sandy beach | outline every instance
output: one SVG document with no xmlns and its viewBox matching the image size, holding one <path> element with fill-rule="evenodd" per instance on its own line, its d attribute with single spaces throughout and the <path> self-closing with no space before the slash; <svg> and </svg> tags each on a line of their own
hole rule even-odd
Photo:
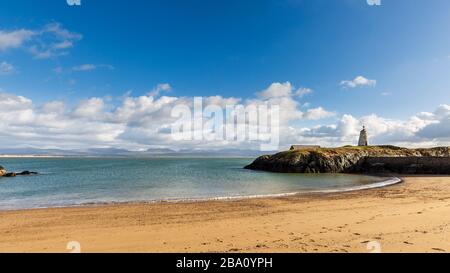
<svg viewBox="0 0 450 273">
<path fill-rule="evenodd" d="M 241 200 L 237 201 L 215 201 L 184 203 L 140 204 L 112 205 L 92 207 L 62 208 L 0 212 L 0 252 L 68 252 L 67 243 L 74 240 L 80 243 L 82 252 L 370 252 L 367 248 L 368 243 L 379 245 L 382 252 L 450 252 L 450 176 L 431 177 L 404 177 L 404 183 L 384 188 L 337 194 Z"/>
</svg>

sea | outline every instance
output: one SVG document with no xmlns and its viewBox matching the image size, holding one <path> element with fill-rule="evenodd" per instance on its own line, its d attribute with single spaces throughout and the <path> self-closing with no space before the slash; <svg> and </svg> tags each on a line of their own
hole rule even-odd
<svg viewBox="0 0 450 273">
<path fill-rule="evenodd" d="M 289 195 L 305 193 L 339 192 L 383 186 L 400 182 L 394 178 L 379 177 L 363 175 L 331 174 L 286 174 L 247 170 L 242 168 L 252 162 L 252 158 L 142 158 L 84 158 L 63 157 L 59 158 L 0 158 L 0 164 L 10 172 L 19 172 L 24 170 L 37 171 L 38 175 L 7 178 L 0 178 L 0 210 L 11 210 L 92 205 L 114 203 L 143 202 L 178 202 L 202 200 L 252 198 Z"/>
</svg>

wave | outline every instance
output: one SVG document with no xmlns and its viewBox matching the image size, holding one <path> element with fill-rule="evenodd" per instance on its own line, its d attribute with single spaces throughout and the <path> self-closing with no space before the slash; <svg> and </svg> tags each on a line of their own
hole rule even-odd
<svg viewBox="0 0 450 273">
<path fill-rule="evenodd" d="M 404 182 L 401 178 L 392 177 L 384 181 L 358 186 L 347 187 L 336 189 L 311 190 L 307 190 L 294 192 L 274 194 L 249 195 L 235 196 L 214 197 L 206 198 L 197 198 L 175 199 L 159 200 L 159 202 L 184 202 L 207 201 L 235 200 L 266 198 L 286 197 L 300 195 L 317 194 L 321 194 L 342 193 L 349 192 L 366 190 L 390 186 Z M 152 202 L 158 202 L 157 200 Z"/>
</svg>

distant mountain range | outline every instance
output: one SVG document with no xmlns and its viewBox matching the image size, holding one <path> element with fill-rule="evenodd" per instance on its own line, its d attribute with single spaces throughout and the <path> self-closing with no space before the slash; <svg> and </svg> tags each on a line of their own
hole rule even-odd
<svg viewBox="0 0 450 273">
<path fill-rule="evenodd" d="M 106 156 L 146 157 L 167 156 L 187 156 L 216 157 L 223 157 L 221 156 L 229 157 L 236 156 L 253 157 L 265 154 L 264 152 L 253 150 L 229 149 L 206 150 L 184 149 L 179 151 L 171 150 L 173 149 L 161 148 L 149 149 L 145 151 L 132 151 L 124 149 L 110 148 L 102 148 L 80 149 L 71 150 L 53 149 L 20 148 L 8 148 L 4 149 L 0 149 L 0 155 L 33 156 Z"/>
</svg>

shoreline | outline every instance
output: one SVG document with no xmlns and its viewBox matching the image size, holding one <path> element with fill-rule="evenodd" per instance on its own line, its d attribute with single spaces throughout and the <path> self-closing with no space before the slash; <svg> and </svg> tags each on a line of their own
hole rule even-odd
<svg viewBox="0 0 450 273">
<path fill-rule="evenodd" d="M 75 241 L 81 243 L 81 252 L 180 252 L 184 253 L 199 252 L 267 252 L 368 252 L 366 243 L 375 241 L 380 243 L 383 252 L 450 252 L 448 244 L 450 237 L 450 176 L 408 176 L 402 178 L 405 182 L 387 187 L 352 192 L 302 196 L 295 196 L 240 200 L 145 204 L 125 204 L 85 207 L 58 208 L 0 212 L 0 252 L 69 252 L 66 248 L 68 242 Z"/>
<path fill-rule="evenodd" d="M 322 195 L 333 194 L 341 194 L 349 192 L 355 192 L 368 190 L 387 187 L 402 183 L 403 183 L 403 179 L 392 176 L 386 176 L 387 180 L 367 184 L 359 186 L 353 186 L 334 189 L 311 190 L 283 193 L 276 193 L 253 195 L 224 196 L 216 197 L 194 198 L 169 199 L 147 200 L 125 201 L 93 202 L 77 204 L 72 204 L 56 206 L 46 206 L 30 208 L 10 209 L 0 209 L 0 212 L 17 211 L 15 212 L 23 211 L 47 209 L 76 208 L 95 208 L 113 205 L 146 205 L 172 203 L 176 204 L 189 203 L 197 203 L 213 201 L 221 201 L 225 202 L 230 201 L 239 201 L 251 199 L 279 198 L 288 197 L 318 197 Z M 385 176 L 369 175 L 380 178 Z M 347 174 L 351 176 L 356 174 Z"/>
</svg>

